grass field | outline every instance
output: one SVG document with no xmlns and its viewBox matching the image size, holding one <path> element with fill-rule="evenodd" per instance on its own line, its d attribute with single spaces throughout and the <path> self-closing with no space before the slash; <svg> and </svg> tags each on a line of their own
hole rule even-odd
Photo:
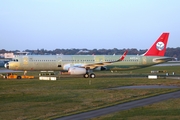
<svg viewBox="0 0 180 120">
<path fill-rule="evenodd" d="M 180 80 L 174 80 L 161 78 L 156 80 L 150 80 L 146 78 L 135 78 L 113 77 L 113 75 L 122 74 L 148 74 L 151 69 L 164 69 L 166 68 L 157 67 L 155 68 L 150 68 L 142 70 L 132 71 L 128 71 L 121 73 L 97 72 L 97 78 L 93 79 L 86 79 L 79 77 L 68 77 L 62 76 L 59 80 L 55 81 L 39 81 L 38 79 L 8 80 L 4 79 L 0 79 L 0 119 L 15 119 L 19 120 L 24 119 L 50 119 L 91 110 L 113 105 L 125 102 L 143 98 L 179 90 L 177 89 L 132 89 L 110 90 L 106 88 L 121 86 L 138 85 L 180 85 Z M 177 75 L 180 73 L 178 67 L 170 67 L 167 71 L 175 71 Z M 140 110 L 142 109 L 146 109 L 146 107 L 141 107 L 143 108 L 135 110 L 133 114 L 137 114 L 137 119 L 144 116 L 138 116 Z M 109 117 L 115 116 L 115 119 L 120 117 L 116 114 Z M 125 118 L 127 118 L 128 114 L 124 113 Z M 32 72 L 28 74 L 36 74 Z M 151 116 L 150 112 L 148 115 Z"/>
<path fill-rule="evenodd" d="M 111 114 L 92 119 L 93 120 L 180 120 L 180 99 L 172 99 L 168 100 L 161 102 L 146 106 L 142 107 L 135 108 L 130 110 L 126 110 L 124 111 Z"/>
</svg>

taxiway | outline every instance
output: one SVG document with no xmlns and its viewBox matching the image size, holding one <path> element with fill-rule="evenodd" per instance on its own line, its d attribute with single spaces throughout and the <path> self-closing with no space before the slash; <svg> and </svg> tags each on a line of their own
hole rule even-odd
<svg viewBox="0 0 180 120">
<path fill-rule="evenodd" d="M 157 96 L 147 98 L 143 99 L 137 100 L 134 101 L 121 104 L 120 104 L 113 106 L 100 109 L 91 111 L 78 114 L 73 115 L 60 118 L 54 119 L 57 120 L 72 120 L 76 119 L 81 120 L 89 119 L 105 115 L 110 114 L 116 112 L 123 111 L 121 110 L 126 110 L 138 107 L 149 105 L 154 103 L 159 102 L 170 99 L 179 98 L 180 98 L 180 91 L 176 91 L 178 92 L 175 92 L 164 94 Z"/>
</svg>

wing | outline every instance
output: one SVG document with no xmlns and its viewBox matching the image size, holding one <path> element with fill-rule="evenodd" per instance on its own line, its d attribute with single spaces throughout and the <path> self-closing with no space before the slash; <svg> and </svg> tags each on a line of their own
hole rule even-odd
<svg viewBox="0 0 180 120">
<path fill-rule="evenodd" d="M 121 57 L 122 58 L 117 59 L 119 60 L 114 61 L 102 62 L 98 63 L 86 64 L 81 67 L 83 67 L 91 69 L 93 69 L 97 67 L 104 66 L 117 62 L 123 61 L 126 56 L 126 55 L 128 51 L 126 50 Z"/>
</svg>

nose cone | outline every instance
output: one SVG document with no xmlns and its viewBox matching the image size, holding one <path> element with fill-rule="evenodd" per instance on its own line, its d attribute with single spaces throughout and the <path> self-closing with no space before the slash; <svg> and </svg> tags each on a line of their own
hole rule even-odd
<svg viewBox="0 0 180 120">
<path fill-rule="evenodd" d="M 5 63 L 4 66 L 6 69 L 9 69 L 9 63 Z"/>
</svg>

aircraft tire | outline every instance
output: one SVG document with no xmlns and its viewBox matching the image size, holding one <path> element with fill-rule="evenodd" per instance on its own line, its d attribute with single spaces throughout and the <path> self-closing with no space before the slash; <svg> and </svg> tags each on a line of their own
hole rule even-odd
<svg viewBox="0 0 180 120">
<path fill-rule="evenodd" d="M 21 79 L 21 76 L 17 76 L 17 79 Z"/>
<path fill-rule="evenodd" d="M 96 77 L 94 73 L 91 73 L 90 76 L 90 78 L 95 78 Z"/>
<path fill-rule="evenodd" d="M 85 75 L 84 73 L 84 78 L 88 78 L 89 76 L 90 75 L 86 73 Z"/>
</svg>

